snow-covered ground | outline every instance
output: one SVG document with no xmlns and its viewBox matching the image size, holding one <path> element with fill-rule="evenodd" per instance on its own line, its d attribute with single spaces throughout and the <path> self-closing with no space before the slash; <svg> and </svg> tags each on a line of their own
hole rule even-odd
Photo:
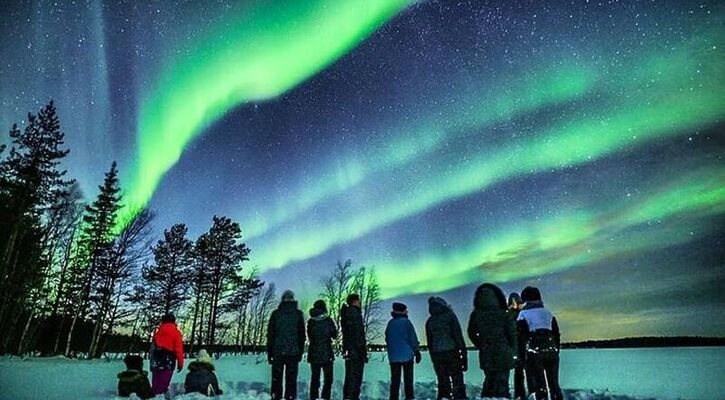
<svg viewBox="0 0 725 400">
<path fill-rule="evenodd" d="M 699 400 L 725 398 L 725 348 L 669 348 L 663 349 L 567 350 L 562 352 L 561 381 L 567 399 L 586 400 L 621 400 L 633 398 L 680 399 Z M 0 358 L 0 399 L 20 400 L 25 399 L 116 399 L 116 374 L 124 368 L 121 360 L 69 360 L 61 358 Z M 227 356 L 216 360 L 218 377 L 225 394 L 222 399 L 247 399 L 268 400 L 269 368 L 263 356 Z M 388 399 L 388 368 L 384 354 L 376 353 L 365 369 L 364 397 L 368 399 Z M 420 399 L 435 399 L 435 378 L 428 356 L 424 353 L 424 361 L 415 368 L 416 386 L 416 397 Z M 480 391 L 482 372 L 477 368 L 477 354 L 469 355 L 470 369 L 465 375 L 469 396 L 474 399 Z M 183 395 L 184 373 L 174 375 L 171 389 L 176 399 L 201 399 L 201 395 Z M 299 399 L 307 399 L 309 366 L 302 362 L 299 377 Z M 333 398 L 340 399 L 343 364 L 339 359 L 335 366 L 335 382 Z"/>
</svg>

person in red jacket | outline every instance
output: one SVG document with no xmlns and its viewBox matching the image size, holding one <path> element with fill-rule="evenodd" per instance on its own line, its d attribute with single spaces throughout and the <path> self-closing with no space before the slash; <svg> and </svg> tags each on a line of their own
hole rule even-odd
<svg viewBox="0 0 725 400">
<path fill-rule="evenodd" d="M 173 314 L 165 314 L 161 323 L 154 335 L 152 344 L 150 357 L 152 376 L 152 390 L 155 395 L 167 393 L 169 387 L 175 364 L 177 365 L 177 372 L 181 372 L 184 364 L 184 353 L 182 336 L 175 322 L 175 318 Z"/>
</svg>

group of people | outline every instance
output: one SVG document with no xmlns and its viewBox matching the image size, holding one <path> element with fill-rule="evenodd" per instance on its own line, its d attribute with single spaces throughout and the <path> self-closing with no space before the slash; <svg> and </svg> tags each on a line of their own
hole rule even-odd
<svg viewBox="0 0 725 400">
<path fill-rule="evenodd" d="M 479 353 L 479 365 L 484 375 L 481 398 L 510 398 L 509 382 L 510 372 L 514 369 L 514 398 L 526 399 L 527 391 L 538 399 L 562 400 L 563 396 L 558 381 L 560 334 L 556 318 L 543 304 L 540 291 L 534 287 L 526 287 L 520 295 L 512 293 L 507 300 L 502 290 L 493 284 L 485 283 L 477 288 L 467 329 L 468 337 Z M 293 400 L 297 398 L 298 365 L 302 360 L 308 341 L 307 360 L 311 368 L 309 399 L 331 399 L 335 353 L 333 343 L 338 337 L 338 328 L 330 316 L 324 300 L 316 300 L 306 322 L 292 291 L 284 291 L 278 308 L 271 314 L 268 325 L 266 346 L 268 361 L 271 366 L 271 399 L 276 400 Z M 437 399 L 468 399 L 463 374 L 468 370 L 467 349 L 459 320 L 447 302 L 442 297 L 432 297 L 428 299 L 429 315 L 425 327 L 428 349 L 437 379 Z M 167 392 L 175 364 L 179 373 L 183 368 L 184 356 L 181 335 L 172 316 L 168 314 L 155 334 L 151 356 L 152 384 L 148 382 L 141 357 L 130 355 L 125 358 L 127 370 L 119 374 L 119 395 L 127 396 L 134 392 L 142 399 Z M 405 400 L 414 399 L 414 365 L 422 361 L 419 341 L 405 304 L 395 301 L 384 333 L 390 370 L 390 400 L 399 400 L 402 379 Z M 361 301 L 359 294 L 350 294 L 340 309 L 340 325 L 345 372 L 343 387 L 343 400 L 359 400 L 365 364 L 369 361 Z M 221 394 L 211 358 L 206 351 L 201 350 L 196 360 L 190 364 L 184 387 L 187 393 L 197 392 L 211 396 Z"/>
<path fill-rule="evenodd" d="M 122 397 L 128 397 L 134 393 L 141 399 L 148 399 L 158 395 L 167 393 L 175 367 L 177 372 L 182 372 L 184 364 L 184 353 L 182 335 L 176 324 L 174 315 L 168 314 L 162 318 L 160 326 L 155 332 L 149 356 L 152 374 L 152 380 L 149 384 L 147 373 L 143 368 L 143 358 L 138 355 L 127 355 L 124 359 L 126 370 L 118 374 L 118 394 Z M 223 393 L 219 386 L 212 358 L 204 348 L 197 353 L 197 359 L 189 364 L 184 386 L 186 393 L 199 393 L 209 396 L 219 395 Z"/>
<path fill-rule="evenodd" d="M 538 400 L 547 399 L 550 393 L 552 400 L 562 400 L 563 396 L 558 381 L 560 334 L 556 318 L 543 304 L 540 291 L 534 287 L 526 287 L 520 296 L 516 293 L 510 294 L 508 302 L 501 288 L 486 282 L 477 288 L 467 329 L 467 335 L 479 353 L 479 365 L 485 375 L 481 394 L 482 398 L 510 398 L 509 379 L 511 370 L 514 369 L 514 398 L 527 399 L 527 389 Z M 302 361 L 305 340 L 309 342 L 307 361 L 311 364 L 310 399 L 330 399 L 334 359 L 333 342 L 338 336 L 337 327 L 328 314 L 325 302 L 318 299 L 310 310 L 306 328 L 303 313 L 298 308 L 292 291 L 285 291 L 278 309 L 272 313 L 268 328 L 267 353 L 272 369 L 271 399 L 296 399 L 298 363 Z M 463 374 L 468 370 L 467 349 L 461 326 L 453 310 L 442 297 L 431 297 L 428 301 L 430 314 L 425 324 L 428 349 L 438 382 L 437 399 L 467 399 Z M 413 324 L 409 321 L 407 305 L 395 301 L 392 305 L 391 317 L 385 329 L 385 337 L 390 373 L 390 400 L 399 400 L 402 379 L 405 400 L 414 399 L 414 365 L 422 361 L 419 341 Z M 342 353 L 345 360 L 345 374 L 343 386 L 343 400 L 359 400 L 364 366 L 368 360 L 364 323 L 359 294 L 350 294 L 340 310 L 340 322 L 342 333 Z M 321 374 L 324 381 L 320 392 Z"/>
</svg>

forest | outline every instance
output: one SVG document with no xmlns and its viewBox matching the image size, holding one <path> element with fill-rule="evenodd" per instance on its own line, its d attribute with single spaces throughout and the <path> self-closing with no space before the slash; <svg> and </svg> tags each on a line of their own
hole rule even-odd
<svg viewBox="0 0 725 400">
<path fill-rule="evenodd" d="M 227 217 L 214 215 L 208 230 L 193 239 L 183 221 L 168 227 L 157 237 L 153 211 L 146 209 L 136 212 L 130 220 L 119 223 L 124 204 L 122 184 L 116 162 L 111 162 L 95 195 L 84 194 L 62 163 L 71 151 L 64 146 L 64 136 L 56 107 L 52 101 L 35 113 L 28 114 L 23 126 L 13 125 L 0 150 L 0 322 L 0 354 L 29 354 L 97 358 L 107 353 L 147 351 L 150 338 L 163 315 L 169 313 L 176 315 L 188 352 L 201 346 L 218 351 L 260 351 L 265 343 L 267 320 L 279 301 L 275 283 L 262 281 L 256 268 L 249 266 L 250 248 L 244 243 L 240 224 Z M 376 340 L 382 323 L 379 306 L 380 292 L 374 268 L 356 267 L 349 261 L 338 261 L 332 273 L 320 282 L 320 297 L 326 300 L 335 320 L 343 299 L 351 292 L 359 293 L 365 305 L 363 313 L 369 340 Z"/>
</svg>

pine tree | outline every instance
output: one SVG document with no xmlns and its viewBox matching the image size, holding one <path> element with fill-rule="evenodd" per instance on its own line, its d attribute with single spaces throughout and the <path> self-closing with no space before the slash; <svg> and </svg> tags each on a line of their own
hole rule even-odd
<svg viewBox="0 0 725 400">
<path fill-rule="evenodd" d="M 98 272 L 109 260 L 114 228 L 121 200 L 117 166 L 114 160 L 109 170 L 105 175 L 103 184 L 99 188 L 99 194 L 94 202 L 86 207 L 78 249 L 72 268 L 74 296 L 74 314 L 67 340 L 65 354 L 69 356 L 74 329 L 79 318 L 87 318 L 91 299 L 93 285 L 98 283 Z"/>
<path fill-rule="evenodd" d="M 9 153 L 0 163 L 0 224 L 3 228 L 0 232 L 0 319 L 4 322 L 0 330 L 2 341 L 1 351 L 5 351 L 11 341 L 16 339 L 15 332 L 19 320 L 23 314 L 27 315 L 26 327 L 32 318 L 35 305 L 31 294 L 43 285 L 49 262 L 49 256 L 44 247 L 50 224 L 48 216 L 52 207 L 65 192 L 72 181 L 63 180 L 66 170 L 60 169 L 60 162 L 69 152 L 63 148 L 64 138 L 54 104 L 50 102 L 37 115 L 29 114 L 26 127 L 22 132 L 15 124 L 10 131 L 11 145 Z M 25 310 L 28 305 L 31 311 Z"/>
<path fill-rule="evenodd" d="M 188 298 L 188 290 L 191 274 L 193 242 L 186 237 L 187 227 L 183 224 L 176 224 L 164 231 L 164 239 L 159 241 L 152 249 L 155 263 L 143 268 L 142 274 L 145 284 L 145 301 L 149 312 L 154 320 L 158 320 L 163 315 L 169 313 L 176 313 Z"/>
<path fill-rule="evenodd" d="M 209 311 L 206 337 L 210 346 L 214 346 L 217 327 L 223 302 L 243 281 L 241 274 L 241 262 L 248 260 L 249 250 L 244 243 L 239 242 L 242 238 L 241 229 L 238 223 L 232 222 L 230 218 L 214 216 L 212 226 L 209 231 L 203 234 L 197 239 L 195 249 L 197 267 L 207 272 L 209 289 L 208 298 Z"/>
</svg>

